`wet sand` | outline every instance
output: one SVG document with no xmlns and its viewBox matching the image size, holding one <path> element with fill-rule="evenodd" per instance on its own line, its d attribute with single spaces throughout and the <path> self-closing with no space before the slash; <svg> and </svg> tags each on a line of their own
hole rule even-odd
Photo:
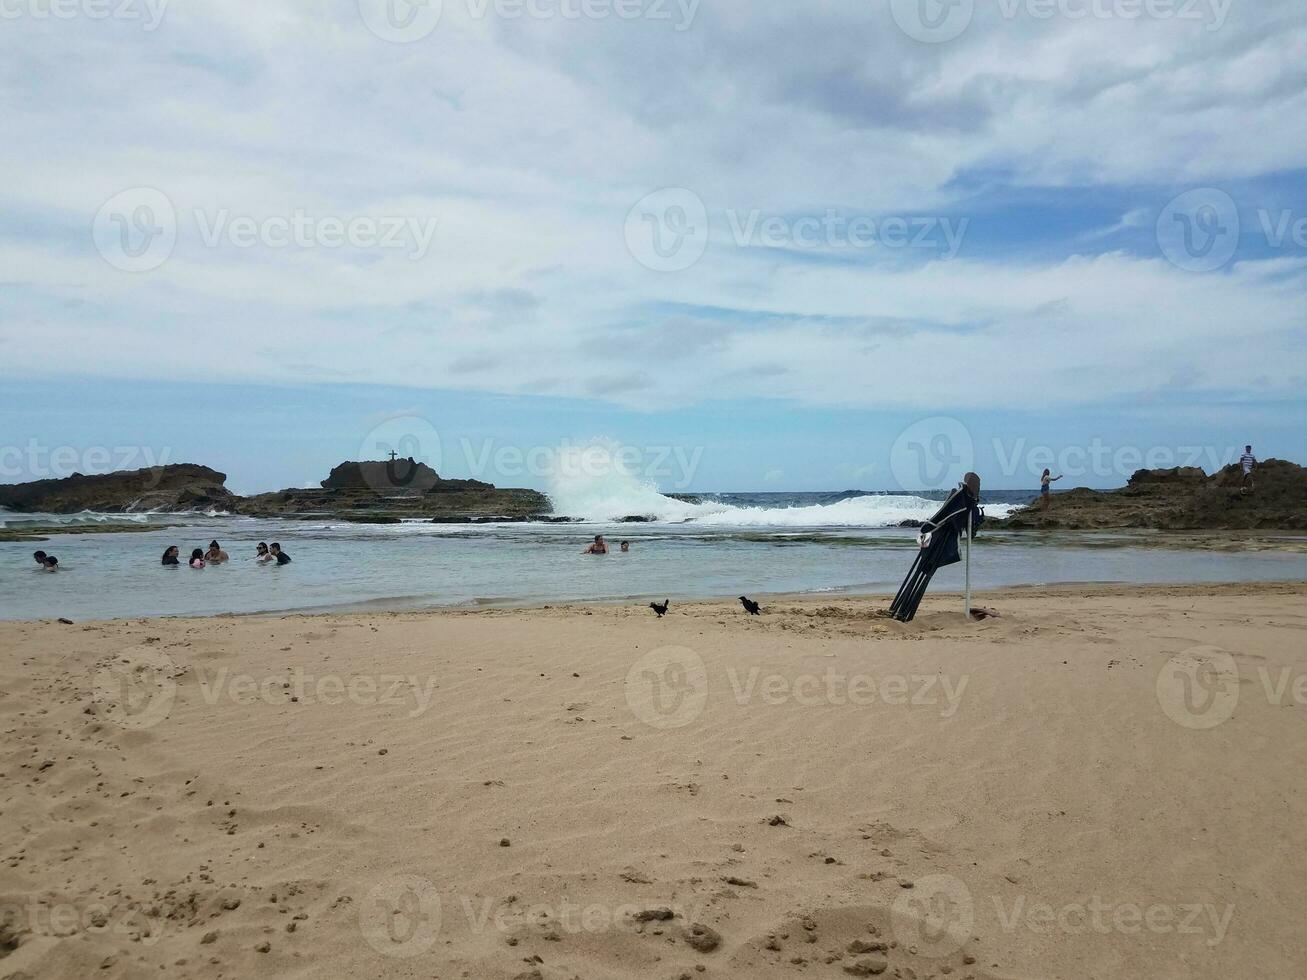
<svg viewBox="0 0 1307 980">
<path fill-rule="evenodd" d="M 734 602 L 674 604 L 664 620 L 642 607 L 604 605 L 460 612 L 0 624 L 0 977 L 230 977 L 647 978 L 714 977 L 1087 978 L 1293 977 L 1307 974 L 1299 920 L 1307 901 L 1303 773 L 1307 768 L 1307 584 L 1027 589 L 977 595 L 1000 618 L 966 623 L 957 596 L 931 595 L 908 626 L 883 619 L 885 598 L 773 599 L 752 619 Z"/>
</svg>

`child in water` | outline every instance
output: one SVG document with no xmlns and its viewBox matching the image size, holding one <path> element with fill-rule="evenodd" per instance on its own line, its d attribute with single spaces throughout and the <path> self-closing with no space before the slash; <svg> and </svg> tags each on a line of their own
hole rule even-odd
<svg viewBox="0 0 1307 980">
<path fill-rule="evenodd" d="M 206 567 L 206 563 L 203 550 L 196 547 L 192 553 L 189 564 L 192 569 L 202 569 Z"/>
</svg>

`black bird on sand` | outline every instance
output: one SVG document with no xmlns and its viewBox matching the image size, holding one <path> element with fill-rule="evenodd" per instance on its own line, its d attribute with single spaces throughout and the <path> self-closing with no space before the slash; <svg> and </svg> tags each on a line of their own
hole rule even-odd
<svg viewBox="0 0 1307 980">
<path fill-rule="evenodd" d="M 667 612 L 671 601 L 665 599 L 663 604 L 651 603 L 648 606 L 656 613 L 658 618 L 662 618 Z"/>
<path fill-rule="evenodd" d="M 746 597 L 742 596 L 738 598 L 748 614 L 752 616 L 756 616 L 760 615 L 760 605 L 756 602 L 749 599 Z"/>
</svg>

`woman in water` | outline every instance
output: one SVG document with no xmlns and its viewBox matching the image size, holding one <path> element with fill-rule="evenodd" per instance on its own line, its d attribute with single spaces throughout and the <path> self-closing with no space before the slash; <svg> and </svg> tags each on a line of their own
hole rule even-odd
<svg viewBox="0 0 1307 980">
<path fill-rule="evenodd" d="M 1064 477 L 1061 475 L 1055 477 L 1051 476 L 1051 471 L 1046 468 L 1043 472 L 1041 479 L 1041 505 L 1043 509 L 1047 509 L 1050 503 L 1051 495 L 1051 482 L 1055 482 L 1060 480 Z"/>
<path fill-rule="evenodd" d="M 203 549 L 195 548 L 192 553 L 189 564 L 192 569 L 202 569 L 206 567 L 206 562 L 204 556 Z"/>
<path fill-rule="evenodd" d="M 228 553 L 221 549 L 219 543 L 215 540 L 210 542 L 208 551 L 205 557 L 209 564 L 219 564 L 227 562 L 230 559 Z"/>
<path fill-rule="evenodd" d="M 267 544 L 261 541 L 257 546 L 256 551 L 256 561 L 261 564 L 265 564 L 271 561 L 275 560 L 275 556 L 272 555 Z"/>
<path fill-rule="evenodd" d="M 162 566 L 179 566 L 179 550 L 177 546 L 169 546 L 164 553 L 161 560 Z"/>
</svg>

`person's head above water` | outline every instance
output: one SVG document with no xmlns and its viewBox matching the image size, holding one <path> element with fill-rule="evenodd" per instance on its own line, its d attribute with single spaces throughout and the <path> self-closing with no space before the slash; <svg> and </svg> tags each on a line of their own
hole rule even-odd
<svg viewBox="0 0 1307 980">
<path fill-rule="evenodd" d="M 36 562 L 43 565 L 47 556 L 43 550 L 38 550 L 33 553 L 33 557 Z"/>
<path fill-rule="evenodd" d="M 179 554 L 179 548 L 176 546 L 169 546 L 163 554 L 162 559 L 165 561 L 171 558 L 176 558 Z"/>
<path fill-rule="evenodd" d="M 602 544 L 604 540 L 603 535 L 599 534 L 594 537 L 595 544 Z"/>
<path fill-rule="evenodd" d="M 625 540 L 620 543 L 620 550 L 623 552 L 629 552 L 630 548 L 630 542 Z"/>
<path fill-rule="evenodd" d="M 204 551 L 199 548 L 194 548 L 191 555 L 191 560 L 194 561 L 198 559 L 201 560 L 204 558 Z"/>
<path fill-rule="evenodd" d="M 274 542 L 269 546 L 269 550 L 274 554 L 280 552 L 281 548 L 279 543 Z"/>
<path fill-rule="evenodd" d="M 48 555 L 43 560 L 43 565 L 46 570 L 53 571 L 58 569 L 59 562 L 56 556 Z"/>
<path fill-rule="evenodd" d="M 261 542 L 257 544 L 256 553 L 260 555 L 267 553 L 269 549 L 267 543 Z"/>
<path fill-rule="evenodd" d="M 209 549 L 214 550 L 220 550 L 220 546 L 217 540 L 212 540 L 209 544 Z"/>
</svg>

